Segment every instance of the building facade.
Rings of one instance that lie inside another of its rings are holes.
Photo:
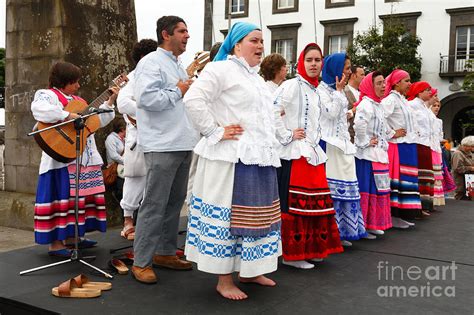
[[[466,74],[465,67],[467,60],[474,59],[474,0],[328,0],[205,0],[204,49],[209,49],[212,43],[223,40],[229,29],[229,15],[231,24],[240,21],[251,22],[261,27],[265,44],[265,54],[276,52],[281,54],[291,63],[297,62],[297,53],[309,42],[317,42],[322,48],[324,54],[345,51],[355,35],[359,32],[366,32],[373,24],[381,27],[390,18],[399,20],[412,33],[422,39],[418,51],[422,59],[421,79],[429,82],[437,89],[443,105],[439,116],[444,120],[445,137],[459,140],[466,135],[474,134],[474,99],[470,98],[461,88],[463,80]]]

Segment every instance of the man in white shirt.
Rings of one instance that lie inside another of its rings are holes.
[[[135,257],[132,272],[137,281],[145,283],[156,283],[157,279],[151,265],[156,265],[172,269],[185,270],[192,270],[192,264],[176,257],[177,239],[180,211],[186,196],[186,191],[192,151],[198,140],[198,134],[186,113],[183,101],[183,97],[188,90],[191,83],[183,66],[178,58],[185,50],[189,36],[187,27],[183,19],[176,16],[162,16],[157,22],[158,49],[142,58],[135,69],[135,78],[134,95],[137,105],[138,144],[143,150],[147,169],[145,193],[138,213],[134,244]]]
[[[361,66],[352,65],[351,68],[351,74],[348,83],[344,89],[344,92],[349,102],[348,106],[348,110],[352,110],[355,115],[355,110],[354,103],[358,101],[360,95],[359,90],[359,86],[361,82],[365,76],[365,71]],[[354,143],[354,135],[355,135],[353,127],[354,121],[354,114],[352,117],[348,117],[349,127],[349,133],[351,138],[351,142]]]

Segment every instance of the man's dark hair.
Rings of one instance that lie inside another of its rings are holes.
[[[54,87],[59,88],[64,88],[67,84],[71,84],[77,82],[81,78],[82,74],[81,69],[72,63],[60,61],[53,65],[50,71],[49,80],[49,89]]]
[[[136,65],[137,63],[138,65],[139,60],[146,55],[151,52],[156,51],[158,45],[156,41],[152,39],[143,39],[138,42],[134,44],[132,51],[131,56]]]
[[[157,26],[156,30],[157,36],[157,41],[159,46],[163,43],[164,39],[162,35],[162,31],[166,31],[169,35],[173,35],[175,29],[178,23],[182,22],[186,25],[185,21],[181,18],[177,16],[162,16],[162,17],[158,19],[156,24]]]
[[[222,42],[216,42],[211,48],[209,54],[210,54],[209,57],[211,59],[208,59],[212,62],[214,58],[217,54],[222,44]]]
[[[357,69],[359,68],[363,69],[363,67],[361,66],[355,65],[351,65],[351,73],[350,77],[352,77],[352,76],[357,74]]]
[[[260,72],[263,77],[266,81],[270,81],[274,79],[275,79],[276,74],[282,69],[282,67],[286,65],[286,61],[283,56],[277,53],[273,53],[264,58],[260,66]]]

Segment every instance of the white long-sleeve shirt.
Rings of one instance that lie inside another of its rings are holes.
[[[276,139],[273,112],[273,103],[272,96],[263,79],[258,74],[258,67],[250,67],[243,58],[232,56],[226,61],[208,63],[199,77],[191,86],[184,98],[187,113],[203,136],[194,149],[195,153],[207,159],[225,161],[233,163],[240,161],[247,165],[255,165],[280,167],[280,162],[277,150],[278,143]],[[240,124],[244,131],[238,140],[221,140],[224,133],[224,127],[233,124]]]
[[[117,98],[117,108],[120,113],[125,115],[123,119],[127,122],[126,129],[125,145],[129,148],[135,146],[136,151],[140,149],[137,143],[137,128],[127,117],[131,117],[136,120],[137,105],[134,96],[134,88],[135,80],[134,71],[131,71],[127,76],[129,80],[126,86],[120,90],[119,94]]]
[[[349,127],[347,118],[348,106],[348,101],[343,91],[342,92],[335,90],[328,86],[325,82],[321,82],[317,89],[320,95],[321,109],[321,125],[322,139],[328,143],[339,148],[346,154],[355,154],[356,150],[355,146],[350,141]]]
[[[380,104],[365,96],[357,107],[354,121],[355,143],[357,149],[356,154],[356,158],[383,163],[388,163],[388,141],[389,132],[387,128],[387,124],[384,116],[384,112]],[[378,139],[378,144],[374,146],[370,145],[370,140],[374,137]]]
[[[383,99],[381,103],[389,129],[389,141],[393,143],[416,143],[416,135],[414,111],[404,96],[393,89],[388,96]],[[406,136],[396,138],[392,138],[396,131],[402,128],[406,130]]]
[[[69,114],[69,112],[65,111],[63,106],[54,92],[48,89],[41,89],[36,92],[31,106],[31,110],[35,120],[47,123],[56,123],[64,120]],[[81,161],[83,166],[89,166],[102,165],[103,161],[97,149],[94,136],[92,133],[87,139],[85,148],[83,152]],[[42,152],[41,160],[39,170],[39,175],[53,169],[58,169],[74,163],[76,162],[67,163],[63,163],[55,160],[44,152]],[[100,126],[103,127],[113,120],[115,116],[115,112],[99,114]],[[99,107],[106,109],[112,108],[105,103]],[[73,98],[70,96],[63,94],[70,102]]]
[[[111,132],[107,137],[105,142],[106,152],[107,164],[109,165],[113,163],[114,162],[116,162],[123,165],[124,161],[123,159],[124,147],[124,142],[116,132]]]
[[[433,121],[435,117],[431,110],[425,105],[424,101],[418,97],[408,102],[412,109],[415,119],[415,123],[416,143],[419,144],[430,147],[431,145],[433,129]]]
[[[319,104],[320,100],[316,89],[302,77],[298,75],[294,78],[286,81],[275,91],[274,111],[276,123],[277,138],[281,145],[279,149],[281,159],[288,160],[298,159],[302,157],[306,158],[309,164],[316,165],[323,163],[327,160],[327,156],[319,145],[321,137],[321,128],[320,124],[321,112]],[[304,128],[306,135],[305,139],[293,140],[293,130],[298,128]],[[280,115],[284,110],[284,116]]]

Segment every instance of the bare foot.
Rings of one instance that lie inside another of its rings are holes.
[[[63,244],[63,242],[62,241],[53,241],[49,246],[49,251],[54,251],[64,249],[68,248]]]
[[[226,275],[224,276],[219,276],[219,280],[216,289],[223,297],[228,299],[235,300],[242,300],[247,298],[248,296],[235,285],[234,283],[231,275]]]
[[[239,281],[243,283],[255,283],[264,286],[276,286],[276,282],[262,275],[259,276],[250,278],[244,278],[239,276]]]

